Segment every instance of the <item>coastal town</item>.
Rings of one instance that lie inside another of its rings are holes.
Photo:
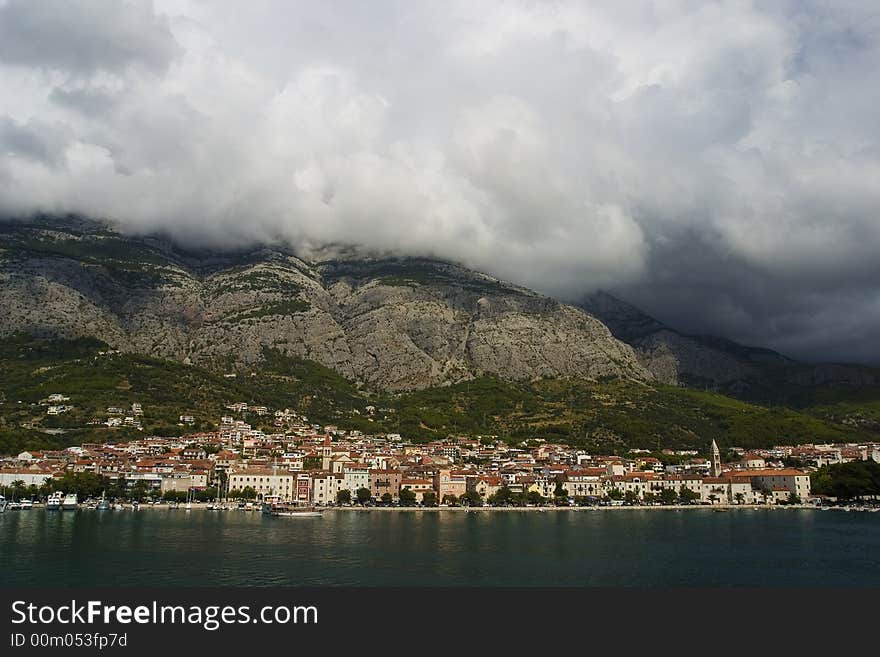
[[[193,502],[240,501],[259,503],[267,500],[302,505],[343,508],[349,506],[470,508],[475,507],[569,506],[754,505],[814,504],[820,501],[811,492],[810,472],[824,465],[871,459],[880,462],[880,444],[793,445],[750,451],[728,446],[725,463],[714,440],[703,455],[696,450],[664,450],[658,455],[646,449],[632,449],[623,455],[600,455],[538,438],[514,445],[492,436],[454,436],[422,443],[409,442],[394,434],[372,435],[309,423],[309,419],[289,409],[271,411],[267,406],[229,403],[216,431],[192,433],[173,438],[149,437],[121,442],[89,443],[54,451],[28,451],[0,458],[0,490],[20,498],[38,499],[84,473],[105,481],[115,498],[138,501]],[[130,426],[144,413],[139,403],[129,409],[108,408],[108,416]],[[274,433],[254,428],[248,418],[271,418]],[[53,395],[51,412],[66,400],[63,395]],[[180,415],[181,427],[191,424],[192,416]]]

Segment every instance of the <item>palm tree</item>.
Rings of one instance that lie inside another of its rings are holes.
[[[13,500],[14,500],[22,496],[23,491],[25,490],[26,486],[25,482],[22,480],[16,480],[12,482],[11,487],[13,494]]]

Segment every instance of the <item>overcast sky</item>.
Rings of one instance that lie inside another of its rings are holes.
[[[171,230],[182,239],[223,244],[282,238],[300,246],[339,242],[454,259],[569,301],[598,287],[609,289],[673,326],[772,347],[795,357],[880,362],[880,11],[877,0],[812,2],[616,2],[368,1],[0,0],[0,214],[69,210],[117,221],[127,231]]]

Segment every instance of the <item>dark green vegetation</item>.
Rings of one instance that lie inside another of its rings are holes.
[[[145,356],[110,352],[109,347],[96,340],[46,340],[17,336],[0,341],[0,453],[13,453],[26,449],[52,449],[89,441],[119,439],[148,435],[174,435],[215,428],[220,416],[228,413],[223,406],[234,401],[258,402],[273,408],[297,408],[319,422],[330,422],[354,408],[364,406],[363,396],[336,373],[319,365],[267,351],[267,363],[258,376],[243,374],[231,379],[209,370]],[[143,405],[142,431],[132,428],[89,425],[90,420],[107,420],[109,406],[129,410],[134,401]],[[71,411],[55,416],[46,415],[47,405],[39,403],[54,393],[70,396]],[[272,417],[251,416],[248,422],[270,431]],[[196,423],[185,427],[179,425],[179,415],[192,415]]]
[[[799,409],[754,405],[714,393],[663,385],[648,385],[622,380],[599,382],[548,379],[529,382],[507,382],[488,378],[396,396],[381,395],[362,390],[329,368],[266,348],[260,371],[239,373],[236,378],[195,366],[138,355],[114,353],[97,339],[47,340],[18,335],[0,342],[0,453],[13,453],[26,449],[56,448],[84,442],[114,440],[147,435],[172,435],[214,429],[227,404],[238,401],[300,411],[313,422],[372,432],[396,432],[415,441],[428,441],[452,434],[493,435],[514,442],[541,439],[572,444],[601,453],[623,453],[631,447],[649,448],[704,449],[713,437],[722,446],[760,447],[786,443],[866,440],[880,437],[875,423],[854,425],[835,421],[828,408],[845,408],[870,416],[880,410],[880,389],[862,387],[851,392],[851,401],[845,401],[844,389],[825,393],[837,395],[837,401]],[[107,407],[129,409],[134,401],[143,405],[142,430],[88,423],[108,418]],[[70,412],[48,417],[44,401],[52,392],[69,396]],[[246,415],[245,420],[260,428],[271,430],[271,416]],[[194,425],[180,426],[179,415],[193,415]],[[379,409],[372,418],[365,411],[369,404]]]
[[[488,433],[519,440],[542,438],[578,445],[597,452],[620,453],[631,447],[659,450],[663,448],[702,449],[714,437],[721,446],[759,447],[785,443],[843,441],[877,436],[875,432],[834,424],[813,415],[811,408],[800,412],[785,408],[753,405],[714,393],[662,385],[647,385],[621,380],[600,383],[569,380],[542,380],[524,383],[504,382],[492,379],[481,379],[470,382],[412,393],[398,400],[398,426],[401,433],[442,436],[448,433]]]
[[[811,475],[811,488],[813,493],[849,500],[854,498],[873,497],[880,495],[880,465],[871,459],[864,461],[855,461],[847,463],[826,465]]]

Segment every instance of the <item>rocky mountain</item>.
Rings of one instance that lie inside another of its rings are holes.
[[[720,337],[684,334],[647,315],[635,307],[601,290],[586,297],[578,306],[601,320],[611,331],[614,336],[633,347],[642,366],[661,382],[719,390],[735,396],[777,402],[779,393],[786,386],[810,387],[831,384],[880,385],[877,369],[855,365],[799,363],[769,349],[745,346]]]
[[[370,387],[395,391],[442,385],[489,374],[510,380],[555,377],[653,379],[630,345],[614,337],[607,327],[588,312],[460,266],[428,259],[340,255],[304,259],[285,249],[261,247],[233,252],[188,252],[159,237],[126,237],[103,225],[77,219],[42,218],[32,222],[0,222],[0,336],[20,332],[63,337],[94,336],[119,349],[211,367],[243,370],[258,365],[268,349],[318,362]]]

